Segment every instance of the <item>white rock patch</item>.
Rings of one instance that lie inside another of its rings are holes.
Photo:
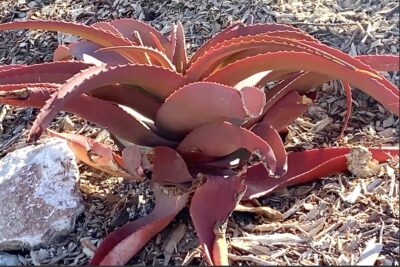
[[[75,157],[65,141],[57,138],[50,138],[43,144],[36,146],[28,146],[10,153],[0,160],[0,250],[10,250],[26,248],[30,249],[53,243],[73,230],[75,219],[83,210],[83,204],[78,185],[79,173]]]

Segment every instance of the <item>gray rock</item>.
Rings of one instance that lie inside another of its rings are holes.
[[[84,207],[78,184],[79,172],[76,162],[75,157],[65,141],[57,138],[50,138],[43,144],[36,146],[28,146],[10,153],[0,160],[0,250],[34,249],[44,245],[48,245],[58,241],[67,235],[73,230],[76,217],[83,211]]]
[[[15,266],[22,265],[18,257],[19,256],[14,255],[4,252],[0,252],[0,266]]]

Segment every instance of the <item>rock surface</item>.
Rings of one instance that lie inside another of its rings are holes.
[[[349,171],[354,175],[360,178],[366,178],[376,174],[379,167],[379,162],[372,158],[372,153],[366,148],[361,146],[357,146],[352,148],[351,152],[347,156],[347,166]]]
[[[22,265],[18,257],[19,256],[13,255],[5,252],[1,252],[0,250],[0,266],[17,266]]]
[[[72,231],[77,216],[82,212],[84,208],[78,185],[79,173],[75,157],[65,141],[57,138],[50,138],[43,144],[36,146],[28,146],[10,153],[0,160],[0,250],[31,249],[56,242]]]

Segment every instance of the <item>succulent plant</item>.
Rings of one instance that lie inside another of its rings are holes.
[[[232,24],[206,42],[189,59],[185,47],[184,30],[180,22],[173,26],[168,38],[152,27],[135,19],[120,19],[88,25],[57,21],[23,21],[0,24],[0,30],[37,29],[63,32],[79,36],[83,39],[67,46],[59,45],[54,54],[54,62],[32,65],[12,65],[0,66],[0,102],[18,106],[29,106],[41,109],[30,131],[29,140],[37,140],[60,110],[71,112],[108,130],[123,147],[118,151],[84,136],[47,130],[48,134],[66,139],[78,158],[87,164],[110,174],[141,180],[145,178],[147,171],[152,171],[151,179],[156,201],[155,209],[148,215],[114,231],[100,244],[90,264],[99,265],[125,264],[153,237],[168,225],[189,202],[190,212],[207,263],[211,265],[228,265],[226,242],[224,236],[227,219],[240,201],[260,197],[286,186],[307,182],[317,178],[346,170],[346,156],[351,150],[347,147],[326,148],[287,153],[282,140],[287,125],[303,114],[314,100],[310,92],[326,81],[340,79],[346,92],[348,112],[345,121],[345,126],[350,117],[351,103],[351,86],[357,87],[375,99],[394,114],[399,115],[399,89],[388,81],[379,71],[399,70],[399,56],[392,55],[351,56],[321,43],[310,35],[291,26],[275,24],[252,24],[252,19]],[[370,148],[373,157],[381,162],[398,153],[398,148]],[[275,81],[275,85],[266,90],[263,85]]]

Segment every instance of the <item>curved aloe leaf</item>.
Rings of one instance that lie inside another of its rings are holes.
[[[276,162],[276,158],[270,145],[257,135],[248,130],[227,122],[219,122],[215,123],[211,123],[200,126],[187,135],[179,145],[178,144],[177,151],[185,158],[187,158],[194,162],[199,161],[199,156],[220,157],[226,156],[241,148],[245,148],[252,153],[257,155],[265,167],[271,174],[277,176],[282,175],[283,170],[277,168]]]
[[[106,51],[122,51],[131,52],[135,51],[140,54],[142,54],[146,53],[150,58],[152,62],[154,62],[159,63],[155,65],[158,65],[168,69],[175,70],[174,66],[165,54],[164,54],[158,50],[153,48],[142,46],[118,46],[116,47],[109,47],[100,49],[96,51],[95,55],[100,54]],[[144,64],[141,62],[136,61],[131,63],[140,63]]]
[[[14,69],[26,66],[25,64],[13,64],[9,65],[0,65],[0,72],[5,71],[12,69]]]
[[[251,129],[251,131],[264,140],[268,143],[273,151],[276,158],[276,163],[278,172],[282,174],[282,175],[287,172],[287,154],[284,145],[280,136],[277,130],[272,127],[272,126],[265,122],[261,122],[254,125]]]
[[[226,178],[218,176],[206,176],[206,183],[196,190],[191,202],[190,209],[190,214],[197,234],[208,264],[213,265],[228,264],[226,241],[224,236],[227,219],[233,211],[236,205],[240,200],[246,188],[243,184],[242,177],[233,176]],[[221,189],[223,189],[223,193],[221,195]]]
[[[56,84],[38,83],[34,83],[30,84],[20,84],[4,85],[0,85],[0,103],[5,104],[17,106],[41,108],[45,103],[45,101],[49,99],[52,93],[56,92],[56,91],[60,85]]]
[[[58,133],[51,130],[47,130],[47,133],[51,136],[61,138],[67,141],[68,145],[74,153],[79,160],[90,166],[105,172],[112,175],[117,176],[132,178],[141,179],[141,177],[133,176],[124,170],[122,166],[118,165],[117,160],[114,158],[120,157],[113,152],[112,148],[87,137],[80,135],[64,133]]]
[[[340,79],[347,82],[360,89],[374,98],[384,106],[394,113],[399,115],[399,100],[398,89],[392,84],[386,84],[385,79],[371,72],[366,72],[343,65],[338,62],[312,54],[303,52],[288,52],[275,52],[263,54],[237,61],[215,72],[205,79],[207,81],[217,81],[229,85],[234,85],[248,77],[256,73],[270,69],[279,70],[289,69],[293,71],[300,70],[304,70],[328,76],[332,79]],[[285,58],[285,60],[280,59]]]
[[[333,148],[327,148],[308,150],[301,152],[288,153],[288,171],[285,175],[278,179],[271,178],[261,165],[256,165],[247,169],[247,173],[243,176],[247,189],[244,199],[253,199],[268,194],[285,187],[307,182],[339,172],[347,171],[347,162],[346,155],[351,152],[351,148],[343,147],[337,147]],[[392,156],[399,155],[399,147],[393,147],[391,148],[369,148],[373,158],[380,162],[384,162]]]
[[[304,42],[308,40],[304,33],[293,31],[276,31],[265,34],[243,36],[227,40],[214,46],[206,53],[197,59],[190,67],[187,72],[201,72],[201,77],[205,77],[214,71],[241,59],[263,53],[277,51],[307,51],[317,49],[312,45],[307,44],[314,44],[314,42]]]
[[[176,73],[159,67],[142,65],[125,65],[123,66],[114,67],[98,66],[92,67],[76,75],[67,81],[60,89],[46,104],[43,108],[35,121],[31,130],[29,140],[36,139],[41,135],[43,130],[54,118],[63,107],[67,103],[77,96],[86,93],[88,93],[96,88],[117,83],[122,84],[129,84],[141,87],[151,94],[162,99],[170,94],[172,91],[186,83],[184,78]],[[158,80],[153,78],[158,76]]]
[[[119,19],[108,22],[112,25],[125,37],[131,40],[134,40],[133,34],[135,30],[138,32],[143,43],[143,45],[153,47],[151,48],[159,49],[159,45],[161,45],[166,54],[171,53],[172,49],[171,44],[166,36],[165,36],[153,27],[141,21],[134,19],[127,19]]]
[[[255,36],[246,36],[226,41],[216,46],[201,58],[187,70],[186,77],[191,80],[197,80],[208,75],[214,71],[215,67],[221,64],[224,65],[224,61],[229,63],[234,60],[238,60],[264,53],[279,51],[294,51],[311,53],[318,56],[334,61],[350,68],[362,70],[371,75],[375,74],[375,76],[380,77],[378,73],[367,65],[356,59],[338,50],[316,42],[308,41],[295,38],[291,39],[280,36],[260,35]]]
[[[0,30],[32,29],[39,30],[59,31],[78,36],[85,39],[93,42],[102,46],[107,46],[130,45],[131,43],[128,39],[122,38],[111,33],[98,28],[72,22],[57,21],[35,20],[29,20],[23,21],[12,22],[0,24]]]
[[[399,71],[400,69],[400,59],[399,55],[359,55],[355,57],[362,62],[370,66],[374,69],[378,71]]]
[[[109,85],[101,87],[95,89],[89,93],[92,96],[115,103],[123,105],[133,109],[142,115],[154,121],[157,112],[161,105],[159,101],[153,97],[145,93],[140,87],[128,85],[121,84],[119,85]]]
[[[68,103],[61,109],[74,114],[92,122],[106,129],[112,133],[126,141],[140,145],[147,146],[166,145],[173,146],[177,144],[172,141],[167,140],[153,133],[149,127],[137,118],[127,112],[117,105],[110,102],[85,95],[80,95],[71,102]],[[39,108],[43,107],[53,94],[57,92],[56,84],[46,87],[32,84],[28,86],[19,84],[13,86],[7,90],[2,90],[2,86],[0,86],[0,103],[9,104],[17,106],[32,107]],[[121,124],[120,121],[126,121],[130,123],[125,125]],[[10,90],[16,88],[18,89],[12,90]]]
[[[62,85],[55,83],[22,83],[18,84],[4,84],[0,85],[0,92],[4,92],[11,91],[19,90],[29,88],[46,88],[50,90],[53,89],[57,89]]]
[[[185,71],[186,69],[187,61],[186,48],[186,44],[184,30],[182,24],[178,20],[178,24],[174,25],[174,30],[171,32],[173,33],[171,37],[172,38],[171,42],[174,53],[173,54],[172,61],[175,67],[177,72],[181,73]]]
[[[266,122],[279,132],[283,130],[283,129],[297,118],[301,116],[306,112],[308,108],[311,103],[311,100],[306,100],[305,96],[300,96],[297,91],[291,91],[284,96],[267,110],[263,118],[263,122]]]
[[[99,23],[98,27],[94,26],[87,26],[87,25],[70,22],[56,21],[32,20],[26,21],[10,22],[8,23],[0,24],[0,30],[30,29],[58,31],[76,35],[80,37],[103,47],[116,46],[127,46],[132,45],[131,41],[120,34],[115,34],[116,32],[118,22],[102,23],[104,22]],[[121,51],[121,55],[130,60],[139,60],[137,54]]]
[[[152,181],[162,184],[171,185],[177,185],[193,181],[193,178],[189,172],[185,162],[183,159],[175,150],[168,147],[159,146],[154,148],[154,160]]]
[[[131,145],[127,147],[125,147],[122,151],[122,158],[120,164],[120,165],[124,167],[128,172],[136,177],[145,177],[144,169],[146,168],[145,163],[146,165],[148,154],[149,152],[135,145]]]
[[[163,192],[163,188],[159,184],[154,184],[153,189],[155,197],[155,208],[150,214],[133,222],[127,224],[109,234],[96,251],[94,256],[90,263],[92,265],[124,265],[142,248],[146,245],[146,243],[169,224],[186,204],[188,200],[188,194],[178,195],[167,194]]]
[[[97,22],[90,25],[91,27],[103,30],[111,33],[122,38],[126,36],[123,36],[120,31],[118,31],[110,22],[106,22],[102,21],[101,22]],[[129,39],[128,37],[127,39]]]
[[[55,50],[53,56],[53,61],[63,61],[72,60],[73,57],[70,50],[68,46],[62,45],[58,45],[58,46]]]
[[[79,60],[83,61],[87,61],[87,55],[93,57],[102,62],[111,65],[118,65],[125,64],[129,63],[129,60],[125,58],[121,55],[115,52],[110,51],[101,53],[96,53],[102,46],[92,42],[84,40],[73,43],[68,46],[69,51],[73,57]]]
[[[37,83],[63,83],[74,75],[87,68],[94,65],[76,61],[59,61],[61,62],[56,62],[37,64],[35,65],[23,66],[16,68],[11,68],[0,71],[0,84],[4,84]]]
[[[167,133],[165,135],[177,138],[182,136],[197,127],[203,124],[215,121],[222,121],[233,118],[243,121],[249,118],[254,118],[260,115],[265,102],[265,95],[263,91],[254,87],[249,87],[240,91],[228,86],[214,83],[198,82],[184,86],[168,97],[165,102],[160,108],[156,117],[156,126]]]
[[[273,32],[280,31],[286,31],[290,33],[293,32],[297,32],[303,34],[304,36],[303,38],[308,40],[318,42],[318,41],[306,33],[298,29],[288,25],[276,24],[257,24],[244,26],[241,22],[238,24],[234,24],[226,29],[222,31],[215,36],[209,40],[199,48],[191,58],[189,62],[189,66],[199,58],[199,57],[204,55],[207,51],[212,50],[212,47],[227,40],[244,36],[265,34],[269,34]]]

